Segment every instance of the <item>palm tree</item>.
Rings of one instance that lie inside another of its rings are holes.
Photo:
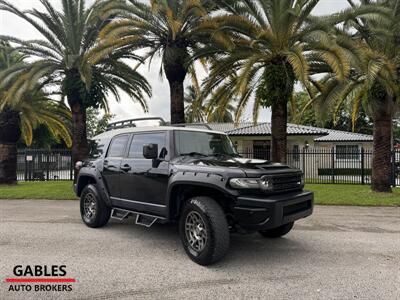
[[[217,101],[216,95],[211,95],[211,99],[208,102],[206,108],[207,118],[207,122],[224,123],[229,123],[234,122],[234,116],[236,108],[234,105],[238,102],[236,98],[231,98],[230,101],[223,105],[214,106],[213,104]]]
[[[235,108],[232,104],[232,100],[224,106],[220,105],[218,106],[212,105],[217,101],[218,101],[216,97],[212,95],[210,99],[203,100],[204,95],[200,92],[193,86],[189,86],[185,95],[185,118],[187,123],[201,123],[205,122],[214,123],[225,123],[234,121],[234,114]]]
[[[321,105],[313,99],[304,91],[299,92],[295,92],[288,106],[288,122],[290,123],[316,127],[321,126],[325,128],[343,131],[350,131],[363,134],[372,134],[372,125],[371,118],[369,118],[361,106],[357,118],[353,120],[352,111],[353,107],[351,102],[343,103],[342,107],[334,114],[325,112],[326,108]]]
[[[40,125],[46,126],[52,135],[56,138],[62,138],[68,146],[71,146],[72,142],[68,125],[71,115],[67,107],[62,104],[51,99],[40,89],[38,85],[34,86],[30,92],[21,96],[20,101],[15,102],[10,105],[5,100],[7,97],[7,88],[11,87],[13,83],[8,81],[0,92],[0,184],[12,184],[16,183],[17,176],[16,172],[17,168],[17,142],[22,138],[26,145],[31,145],[33,137],[33,130]],[[23,64],[24,56],[17,53],[6,43],[2,42],[0,45],[0,71],[9,68],[17,64]]]
[[[213,20],[219,24],[219,31],[231,35],[236,45],[233,49],[222,50],[213,46],[215,56],[209,77],[205,86],[205,91],[216,90],[221,102],[226,103],[236,94],[239,98],[236,114],[237,123],[247,104],[254,99],[253,116],[256,122],[261,107],[272,107],[272,160],[278,162],[285,162],[287,143],[286,133],[287,125],[287,104],[292,96],[295,82],[299,81],[307,90],[310,84],[310,76],[313,75],[312,66],[318,64],[326,64],[328,70],[332,70],[339,80],[345,80],[350,67],[343,52],[329,36],[327,26],[310,14],[319,1],[315,0],[246,0],[230,1],[222,0],[218,1],[226,13],[214,16]],[[212,52],[212,49],[203,49],[198,55]]]
[[[210,36],[210,28],[213,28],[213,23],[208,20],[209,13],[217,9],[213,1],[205,0],[192,1],[188,0],[150,0],[150,5],[134,0],[128,0],[126,4],[123,0],[119,8],[113,7],[112,12],[120,11],[122,17],[106,26],[101,34],[104,38],[110,36],[115,39],[124,38],[130,46],[147,50],[146,58],[151,62],[155,55],[161,56],[160,74],[164,73],[169,83],[170,89],[170,100],[171,124],[185,123],[184,106],[184,80],[189,72],[194,81],[198,81],[193,63],[192,56],[201,46],[215,40],[215,43],[223,43],[223,38],[217,34]]]
[[[374,2],[363,0],[357,5],[350,1],[351,8],[335,16],[328,18],[333,25],[342,24],[335,28],[335,33],[338,37],[338,43],[346,50],[352,66],[349,81],[339,82],[329,74],[316,85],[319,90],[316,100],[324,111],[338,112],[347,103],[352,103],[352,117],[354,123],[362,107],[372,118],[374,125],[374,132],[372,170],[372,190],[378,192],[390,192],[392,126],[392,121],[395,107],[399,105],[400,75],[400,0],[379,0]],[[365,11],[376,11],[374,15],[365,15]]]
[[[203,100],[199,94],[193,86],[189,86],[186,91],[184,96],[185,110],[185,119],[186,123],[203,123],[206,119],[206,108],[203,104]]]
[[[216,107],[212,110],[208,112],[207,121],[207,122],[222,123],[229,123],[234,122],[234,117],[235,107],[230,103],[222,109],[220,107]]]
[[[49,99],[42,91],[37,91],[25,96],[24,96],[20,102],[14,106],[6,106],[0,113],[0,184],[15,184],[17,177],[16,171],[17,169],[17,143],[21,138],[27,146],[31,145],[33,137],[33,130],[40,125],[45,125],[51,133],[57,139],[62,138],[68,147],[72,146],[72,141],[69,128],[67,124],[71,116],[69,109],[65,106],[57,101]]]
[[[33,62],[29,64],[16,65],[5,71],[0,76],[0,85],[8,78],[16,78],[14,85],[9,91],[7,101],[11,102],[17,101],[20,96],[36,82],[44,81],[56,91],[61,91],[66,98],[72,113],[72,129],[73,139],[72,154],[74,162],[85,159],[88,153],[88,146],[86,130],[86,108],[91,107],[108,109],[107,98],[109,92],[119,100],[121,90],[140,103],[143,109],[147,112],[147,106],[144,95],[151,95],[151,90],[147,81],[127,63],[126,59],[140,60],[140,58],[130,52],[125,39],[105,39],[99,40],[99,32],[109,21],[112,16],[103,13],[114,1],[98,0],[88,7],[85,0],[60,0],[62,4],[62,10],[56,10],[49,0],[39,0],[44,8],[44,12],[34,9],[27,11],[22,11],[10,3],[4,0],[0,0],[0,9],[11,13],[30,23],[43,37],[43,39],[26,41],[13,37],[5,36],[1,38],[16,45],[16,50],[29,56]]]

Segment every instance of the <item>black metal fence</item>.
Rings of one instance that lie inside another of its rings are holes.
[[[292,167],[300,169],[304,172],[306,183],[341,183],[364,184],[370,184],[372,171],[372,150],[366,150],[356,147],[348,147],[346,148],[305,148],[294,151],[291,149],[287,154],[287,163]],[[41,149],[22,149],[18,151],[17,180],[22,181],[73,180],[73,169],[71,151],[66,149],[45,150]],[[392,151],[392,186],[400,186],[400,149]],[[270,148],[265,149],[256,149],[250,152],[241,153],[242,157],[262,159],[270,159]]]
[[[61,180],[73,180],[73,171],[71,151],[66,149],[54,149],[50,150],[38,149],[19,149],[17,159],[17,180],[22,181],[38,181]]]
[[[287,164],[295,168],[301,169],[304,173],[306,183],[329,183],[370,184],[372,172],[372,150],[367,150],[354,146],[345,146],[347,147],[325,148],[305,148],[294,151],[292,149],[287,152]],[[392,152],[391,182],[393,186],[400,186],[400,150],[396,150]],[[258,149],[255,151],[240,153],[244,157],[250,158],[267,159],[270,157],[270,149]]]

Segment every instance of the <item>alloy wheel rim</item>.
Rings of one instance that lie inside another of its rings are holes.
[[[84,213],[86,218],[90,220],[94,218],[96,214],[97,210],[96,205],[96,199],[94,195],[90,193],[89,193],[85,195],[84,202]]]
[[[200,214],[195,211],[191,211],[187,216],[185,222],[185,230],[186,238],[191,248],[196,251],[199,252],[203,250],[207,242],[207,234],[204,221]]]

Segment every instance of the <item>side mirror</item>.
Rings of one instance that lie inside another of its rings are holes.
[[[143,156],[147,159],[157,159],[158,157],[158,145],[156,144],[147,144],[143,146]]]

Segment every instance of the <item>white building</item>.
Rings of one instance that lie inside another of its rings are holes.
[[[331,179],[333,175],[337,178],[362,175],[368,180],[371,173],[372,151],[372,146],[373,136],[355,133],[301,125],[288,124],[287,129],[288,151],[287,161],[289,165],[302,169],[308,178],[318,178],[325,177]],[[209,123],[208,126],[217,131],[221,131],[227,133],[231,138],[240,154],[245,157],[251,157],[263,159],[269,159],[271,146],[271,127],[270,123],[259,123],[255,125],[252,123],[241,123],[235,127],[234,123]]]

